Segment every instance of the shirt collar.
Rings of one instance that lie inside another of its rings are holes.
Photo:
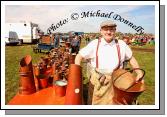
[[[110,43],[107,43],[104,38],[101,38],[101,45],[106,46],[104,45],[108,45],[113,46],[111,45],[115,44],[114,38]]]

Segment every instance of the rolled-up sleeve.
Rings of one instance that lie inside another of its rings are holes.
[[[79,51],[79,53],[83,58],[87,59],[92,58],[94,54],[95,48],[97,41],[98,40],[94,40],[92,41],[86,46]]]
[[[132,51],[130,47],[127,45],[125,45],[125,59],[127,60],[131,59],[132,55]]]

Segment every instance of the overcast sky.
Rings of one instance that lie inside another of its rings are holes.
[[[5,8],[5,22],[11,22],[30,21],[39,24],[39,26],[45,33],[49,27],[53,24],[55,25],[61,21],[68,18],[68,23],[64,24],[58,28],[54,31],[52,32],[66,32],[73,31],[94,32],[98,32],[99,30],[99,26],[102,21],[109,20],[113,20],[118,26],[117,31],[120,31],[124,33],[136,33],[136,31],[127,25],[122,22],[113,19],[113,16],[116,14],[120,15],[123,18],[127,20],[137,26],[141,26],[144,28],[144,32],[147,33],[155,33],[155,7],[152,5],[141,5],[137,6],[133,5],[128,6],[126,5],[86,5],[83,6],[79,5],[72,6],[68,5],[64,6],[60,5],[44,5],[40,6],[36,5],[28,5],[30,6],[22,5],[6,5]],[[89,11],[96,12],[100,9],[100,13],[106,13],[114,12],[111,16],[111,18],[93,17],[81,18],[82,14],[80,13]],[[71,19],[71,14],[74,13],[78,13],[79,17],[76,21]]]

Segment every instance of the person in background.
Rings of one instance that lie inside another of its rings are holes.
[[[151,38],[150,42],[148,43],[151,45],[155,45],[155,41],[154,38]]]
[[[78,32],[77,34],[76,32],[74,37],[71,41],[71,43],[72,53],[76,53],[77,54],[79,50],[80,46],[80,42],[81,40],[79,36],[78,37]]]
[[[54,47],[57,48],[59,47],[59,41],[60,43],[59,37],[60,36],[56,35],[54,37]]]

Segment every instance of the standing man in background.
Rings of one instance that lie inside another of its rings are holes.
[[[78,32],[77,34],[76,32],[74,37],[71,41],[71,43],[72,53],[76,53],[77,54],[79,50],[80,46],[80,42],[81,40],[79,36],[78,37]]]

